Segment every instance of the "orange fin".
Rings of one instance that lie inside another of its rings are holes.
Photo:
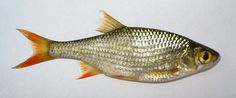
[[[34,65],[35,64],[46,61],[54,59],[54,58],[49,55],[49,46],[52,41],[50,40],[35,34],[29,31],[21,29],[16,29],[20,32],[32,42],[32,47],[33,45],[34,52],[32,56],[22,63],[12,68],[17,69],[22,68]]]
[[[100,72],[97,68],[93,67],[85,62],[82,62],[81,60],[80,65],[80,69],[81,69],[83,74],[79,77],[76,79],[81,79],[85,78],[99,74],[100,74]]]

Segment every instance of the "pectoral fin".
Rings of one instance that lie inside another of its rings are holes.
[[[79,77],[76,79],[81,79],[89,77],[100,74],[100,73],[99,69],[96,68],[92,66],[85,62],[81,61],[80,64],[80,69],[81,69],[83,74]]]

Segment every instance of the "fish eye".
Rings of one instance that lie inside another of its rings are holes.
[[[201,50],[203,51],[200,51],[199,56],[198,56],[200,61],[202,64],[206,64],[210,62],[212,59],[212,55],[209,51],[205,50]]]

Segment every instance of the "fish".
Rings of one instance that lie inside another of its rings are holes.
[[[74,59],[80,61],[80,68],[83,74],[76,79],[82,79],[101,74],[103,74],[109,77],[124,80],[147,83],[163,83],[172,81],[184,78],[191,75],[207,70],[213,67],[220,59],[220,54],[216,51],[206,46],[181,35],[171,32],[163,30],[150,28],[140,27],[132,27],[124,25],[104,11],[100,11],[101,20],[101,24],[97,31],[102,33],[99,35],[90,37],[77,40],[67,41],[55,41],[38,35],[32,32],[28,31],[24,29],[16,29],[32,42],[33,49],[34,51],[32,56],[22,63],[12,68],[17,69],[28,67],[42,62],[57,59]]]

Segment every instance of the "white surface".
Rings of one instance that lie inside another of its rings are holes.
[[[0,98],[87,98],[184,98],[236,98],[236,52],[236,43],[236,11],[235,0],[115,0],[40,0],[0,0],[0,56]],[[221,55],[221,61],[213,68],[205,72],[194,75],[177,81],[160,84],[139,83],[114,79],[101,75],[96,76],[81,80],[74,80],[80,73],[77,61],[74,60],[60,59],[38,64],[34,66],[23,69],[17,70],[10,68],[23,61],[30,56],[32,52],[30,43],[25,37],[15,30],[15,28],[23,28],[34,32],[45,37],[56,40],[71,40],[94,36],[100,34],[94,30],[99,26],[99,10],[105,10],[121,22],[129,26],[137,26],[157,28],[174,32],[183,35],[208,46],[218,51]]]

